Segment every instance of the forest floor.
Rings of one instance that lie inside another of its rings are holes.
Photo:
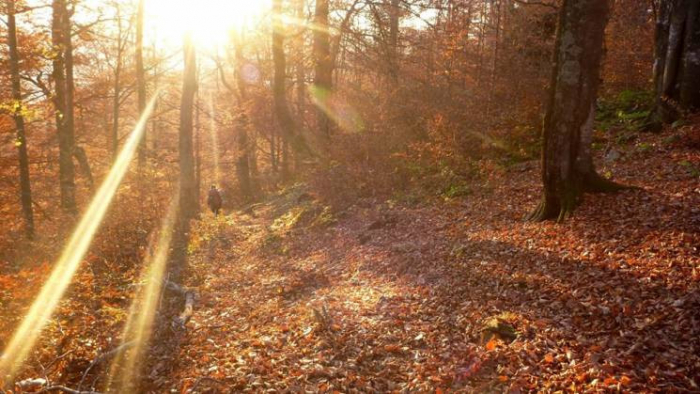
[[[539,198],[539,174],[537,162],[520,163],[487,178],[466,197],[407,206],[389,201],[362,200],[341,213],[333,213],[300,185],[245,213],[235,212],[216,219],[208,215],[193,233],[187,285],[196,289],[200,297],[186,335],[172,363],[156,363],[150,375],[156,391],[172,389],[182,392],[264,391],[269,392],[441,392],[464,391],[488,392],[555,391],[700,391],[700,152],[681,145],[668,131],[661,135],[641,135],[637,141],[598,159],[600,172],[624,183],[642,188],[609,195],[587,195],[574,218],[563,223],[525,223],[521,219]]]

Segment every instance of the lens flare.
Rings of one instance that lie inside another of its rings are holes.
[[[133,343],[133,347],[129,350],[122,352],[116,357],[111,366],[107,386],[107,392],[135,392],[137,388],[138,378],[144,355],[148,347],[152,332],[154,319],[157,309],[161,293],[177,214],[179,199],[179,193],[176,192],[174,197],[171,201],[168,212],[161,224],[157,241],[151,243],[141,276],[141,281],[144,285],[139,293],[132,301],[129,316],[123,333],[122,344],[129,342]]]
[[[312,102],[336,124],[342,129],[349,132],[355,133],[364,131],[364,124],[358,112],[347,103],[343,101],[336,95],[326,89],[313,85],[309,87],[309,91]]]
[[[42,288],[38,296],[0,357],[0,377],[4,377],[7,382],[12,380],[33,347],[39,335],[53,313],[81,262],[122,180],[137,149],[148,119],[153,109],[157,92],[148,105],[109,172],[80,221],[47,281]]]

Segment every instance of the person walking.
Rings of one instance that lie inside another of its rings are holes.
[[[207,204],[216,217],[217,217],[222,205],[222,198],[220,193],[216,186],[212,185],[208,193]]]

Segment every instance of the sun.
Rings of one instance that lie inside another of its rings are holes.
[[[145,0],[146,26],[155,39],[177,45],[181,42],[184,33],[190,33],[198,46],[213,47],[225,43],[228,39],[232,30],[245,28],[251,26],[261,18],[270,7],[270,0]]]

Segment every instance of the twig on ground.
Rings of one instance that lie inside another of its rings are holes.
[[[110,351],[102,354],[93,360],[92,362],[84,372],[82,376],[76,392],[81,392],[80,390],[88,374],[92,368],[101,363],[113,357],[122,351],[130,347],[135,345],[135,341],[131,341],[122,344]]]
[[[58,391],[71,394],[101,394],[101,393],[93,391],[82,391],[74,389],[69,388],[64,386],[56,385],[57,386],[53,386],[45,388],[40,391],[36,392],[38,393],[42,393]]]

